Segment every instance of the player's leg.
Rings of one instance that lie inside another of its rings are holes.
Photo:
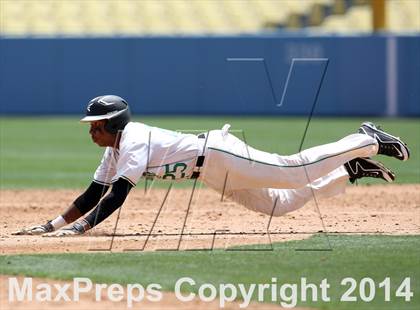
[[[254,211],[263,213],[268,215],[279,216],[298,209],[302,207],[308,202],[314,199],[328,198],[345,192],[346,184],[349,179],[352,183],[357,179],[367,177],[380,178],[388,182],[392,182],[396,176],[392,172],[380,163],[370,159],[360,158],[356,158],[342,166],[331,172],[327,175],[300,189],[260,189],[238,190],[230,192],[228,197],[237,202]]]
[[[280,216],[303,207],[309,201],[313,199],[313,193],[317,199],[332,197],[339,194],[344,193],[347,181],[350,179],[343,166],[329,173],[327,176],[326,176],[315,181],[311,184],[298,189],[277,189],[271,188],[235,190],[229,193],[227,197],[251,210],[269,215]]]
[[[282,156],[257,150],[247,145],[243,141],[230,134],[222,139],[218,139],[210,136],[206,153],[205,166],[203,170],[203,180],[213,187],[224,187],[228,190],[233,190],[257,188],[300,188],[324,176],[351,160],[358,157],[369,157],[377,154],[378,144],[374,138],[364,134],[352,134],[336,142],[314,147],[290,156]],[[217,135],[217,131],[210,134]]]
[[[405,143],[398,138],[387,133],[371,123],[366,122],[359,128],[359,134],[352,134],[336,142],[322,145],[311,148],[290,156],[282,156],[257,150],[249,146],[234,136],[226,133],[226,131],[211,131],[208,139],[209,143],[206,152],[206,161],[203,173],[204,179],[207,183],[211,183],[213,187],[222,186],[231,190],[257,188],[300,188],[325,175],[347,162],[359,157],[370,157],[377,154],[389,156],[406,161],[409,157],[409,150]]]

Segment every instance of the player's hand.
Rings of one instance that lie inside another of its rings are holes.
[[[77,222],[72,226],[68,228],[59,229],[59,230],[44,234],[43,237],[67,237],[81,235],[86,231],[85,227],[80,223],[77,223]]]
[[[37,225],[26,228],[24,228],[16,232],[12,233],[12,235],[41,235],[47,233],[53,232],[54,231],[54,227],[52,225],[50,221],[43,225]]]

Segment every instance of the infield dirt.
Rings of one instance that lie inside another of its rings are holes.
[[[122,251],[126,249],[139,250],[178,249],[180,250],[222,248],[246,244],[263,244],[269,247],[270,242],[284,241],[307,238],[316,233],[383,234],[420,234],[420,185],[377,185],[375,186],[348,186],[346,194],[317,202],[312,201],[299,210],[270,220],[270,216],[253,212],[228,200],[221,202],[220,194],[205,188],[195,193],[187,215],[188,203],[190,199],[191,189],[182,189],[172,190],[162,208],[161,206],[167,191],[160,189],[153,189],[147,194],[141,189],[135,189],[130,194],[120,212],[116,211],[110,218],[86,235],[67,238],[49,238],[37,236],[14,236],[10,234],[23,227],[42,223],[59,215],[80,194],[80,190],[0,190],[1,231],[0,238],[0,254],[25,253],[77,252],[86,252],[92,250],[103,250]]]

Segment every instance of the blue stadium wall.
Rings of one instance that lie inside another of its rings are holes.
[[[314,111],[315,115],[375,116],[420,116],[420,36],[399,36],[377,35],[373,36],[319,36],[181,37],[119,38],[0,38],[0,115],[81,114],[90,98],[103,94],[117,94],[126,97],[136,115],[161,114],[306,115],[311,111],[323,71],[327,69]],[[291,70],[291,65],[294,58],[299,60]]]

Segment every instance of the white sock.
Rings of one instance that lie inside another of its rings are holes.
[[[59,216],[51,222],[51,223],[55,230],[59,229],[67,225],[68,224],[61,215]]]

